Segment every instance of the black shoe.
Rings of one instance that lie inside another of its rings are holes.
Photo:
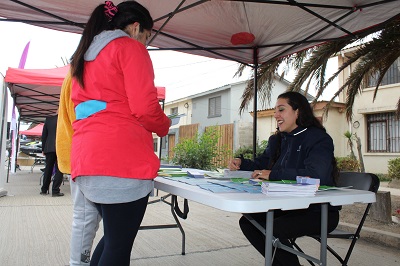
[[[49,193],[45,192],[42,192],[41,190],[40,195],[47,195]]]
[[[59,192],[57,193],[52,193],[52,197],[59,197],[64,196],[64,193]]]

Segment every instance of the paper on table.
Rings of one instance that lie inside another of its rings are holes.
[[[209,171],[211,172],[205,172],[204,175],[205,178],[214,179],[230,179],[229,177],[225,177],[223,173],[215,172],[217,171],[211,171],[213,172]]]
[[[263,193],[267,195],[277,195],[282,196],[286,195],[295,196],[311,196],[315,195],[319,185],[315,184],[301,184],[303,183],[287,184],[275,183],[263,182],[261,186],[262,190],[262,194]]]
[[[306,184],[315,184],[319,186],[320,182],[320,179],[316,178],[312,178],[305,176],[296,176],[296,181],[297,183]]]
[[[158,176],[176,177],[181,177],[186,176],[188,175],[186,171],[180,171],[182,170],[178,171],[174,170],[170,171],[164,170],[158,172]]]
[[[198,178],[204,178],[204,171],[203,171],[189,170],[191,171],[187,171],[187,173],[189,177]]]
[[[233,171],[228,169],[224,169],[224,177],[231,178],[248,178],[250,179],[253,172],[254,171],[243,171],[239,170]]]

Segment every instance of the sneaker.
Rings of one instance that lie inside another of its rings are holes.
[[[64,193],[58,192],[60,193],[54,193],[53,192],[52,197],[59,197],[64,196]]]
[[[42,192],[41,190],[40,195],[47,195],[49,193],[45,192]]]

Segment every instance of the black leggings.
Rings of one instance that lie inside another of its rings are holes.
[[[307,235],[320,234],[321,218],[321,213],[315,210],[305,209],[303,210],[284,211],[278,210],[274,211],[273,236],[278,238],[282,244],[292,247],[288,239],[296,238]],[[256,249],[265,257],[265,236],[249,221],[244,217],[243,215],[239,221],[240,227],[245,236]],[[277,248],[272,266],[293,266],[300,265],[298,258],[296,255],[281,249]],[[339,220],[339,211],[328,211],[328,233],[334,230],[338,224]],[[250,216],[257,221],[264,229],[266,225],[266,213],[254,213]]]
[[[130,257],[133,244],[141,223],[144,216],[148,201],[148,196],[132,202],[115,204],[100,204],[96,203],[96,206],[103,219],[104,235],[96,247],[92,257],[90,265],[117,265],[119,266],[130,265]]]

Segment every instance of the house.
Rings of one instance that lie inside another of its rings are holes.
[[[361,141],[361,148],[366,172],[381,173],[387,173],[388,163],[390,159],[398,158],[400,155],[400,120],[396,117],[395,112],[400,94],[400,57],[391,65],[380,85],[375,100],[373,100],[376,84],[376,80],[372,78],[366,81],[366,85],[361,89],[362,93],[357,96],[354,102],[353,111],[353,118],[348,124],[348,130],[359,137]],[[341,52],[337,57],[339,66],[345,62],[347,55],[355,51],[356,47],[351,47]],[[345,82],[350,73],[354,65],[352,65],[344,70],[339,77],[339,87]],[[339,95],[339,102],[345,102],[346,94],[346,90]]]
[[[253,109],[253,103],[250,103],[246,111],[240,114],[239,109],[241,102],[241,97],[246,86],[247,81],[243,81],[230,84],[204,92],[192,95],[188,97],[165,103],[164,110],[167,115],[174,114],[184,114],[177,125],[171,127],[167,137],[164,137],[161,141],[161,158],[171,157],[173,148],[185,131],[195,132],[203,132],[206,127],[217,125],[221,126],[226,125],[232,125],[234,134],[229,146],[233,151],[242,146],[252,146],[253,132],[253,117],[249,111]],[[280,80],[277,76],[271,95],[271,103],[259,100],[257,106],[260,108],[270,108],[275,105],[275,100],[279,94],[284,92],[289,84],[287,80]],[[270,132],[263,132],[257,130],[258,142],[269,138]],[[159,151],[157,144],[159,142],[155,136],[154,140],[155,152]]]

